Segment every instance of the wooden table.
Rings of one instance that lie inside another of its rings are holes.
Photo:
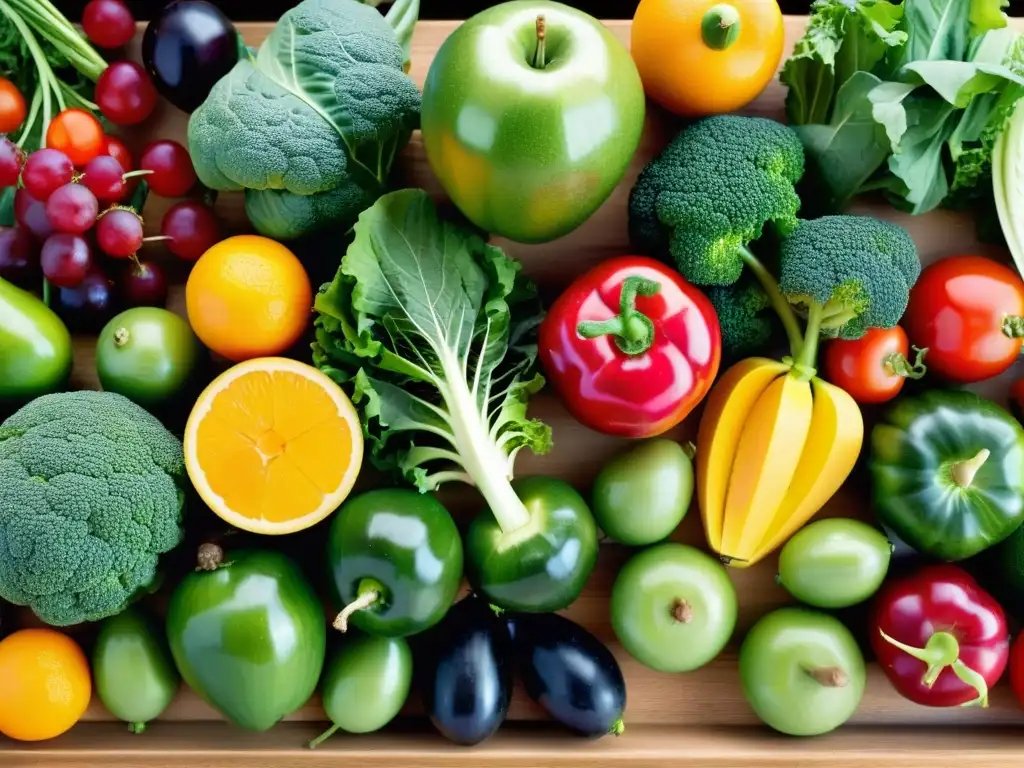
[[[608,599],[616,571],[631,551],[616,545],[602,545],[599,565],[582,596],[565,612],[609,643],[622,665],[628,683],[627,734],[589,743],[549,728],[541,711],[517,692],[507,725],[491,740],[473,749],[455,748],[429,729],[410,704],[408,721],[382,734],[364,737],[336,736],[313,753],[302,746],[322,729],[323,712],[315,700],[267,734],[251,734],[232,728],[194,694],[184,690],[162,719],[140,736],[132,736],[95,701],[82,722],[62,738],[34,746],[0,740],[0,766],[160,766],[274,768],[329,765],[360,766],[519,766],[535,768],[594,763],[604,766],[665,764],[730,768],[777,767],[926,766],[1018,767],[1024,756],[1024,716],[1004,682],[993,692],[991,708],[935,710],[915,705],[897,696],[875,664],[870,664],[866,690],[859,710],[849,724],[830,736],[804,740],[779,736],[762,727],[742,696],[737,669],[738,640],[759,616],[792,600],[774,581],[775,557],[749,569],[730,571],[740,598],[740,618],[733,644],[716,660],[696,672],[680,675],[657,674],[631,659],[615,642],[608,618]],[[639,170],[673,134],[676,126],[652,106],[640,148],[625,178],[607,203],[581,228],[561,240],[533,247],[494,240],[522,262],[546,295],[557,293],[577,274],[610,256],[629,252],[626,228],[627,196]],[[551,393],[545,392],[531,400],[531,414],[553,425],[555,447],[547,457],[520,454],[518,474],[557,474],[586,491],[597,469],[626,443],[588,431],[567,415]],[[896,221],[912,232],[925,262],[958,252],[974,252],[1006,260],[1006,250],[978,245],[971,220],[946,210],[912,218],[884,206],[858,204],[856,209]],[[458,22],[420,22],[413,41],[412,75],[421,87],[436,49]],[[400,159],[403,183],[442,194],[428,167],[418,134]],[[184,139],[186,116],[163,103],[147,129],[128,138],[136,147],[156,135]],[[871,517],[863,485],[852,481],[828,504],[822,515]],[[92,337],[77,337],[74,386],[95,389]],[[775,81],[745,112],[782,120],[784,89]],[[248,229],[239,195],[222,195],[216,205],[229,233]],[[480,505],[473,491],[454,489],[440,494],[457,518],[463,519]],[[673,538],[701,546],[705,544],[697,511],[693,508]],[[169,306],[182,312],[184,267],[162,254],[176,280]],[[157,229],[167,202],[153,197],[145,210],[149,234]],[[249,44],[257,45],[272,27],[268,24],[239,25]],[[806,19],[795,16],[786,20],[788,48],[801,36]],[[1002,401],[1012,373],[985,385],[985,394]],[[608,21],[607,26],[628,46],[629,21]],[[697,421],[693,417],[672,434],[679,439],[693,437]]]

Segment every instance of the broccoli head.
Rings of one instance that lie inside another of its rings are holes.
[[[395,156],[408,141],[419,120],[420,94],[415,84],[404,71],[405,54],[392,28],[376,8],[354,0],[304,0],[283,15],[253,58],[243,58],[213,88],[205,101],[191,116],[188,128],[189,148],[198,177],[208,187],[220,191],[275,190],[303,196],[329,192],[355,183],[374,199],[383,193]],[[346,192],[339,197],[322,200],[306,209],[301,227],[258,218],[252,223],[267,234],[298,229],[301,234],[335,225],[351,225],[359,211],[351,212],[349,203],[360,196]],[[281,216],[287,216],[296,204],[274,200]]]
[[[47,395],[33,400],[0,425],[0,598],[32,609],[42,621],[58,627],[102,619],[120,612],[138,594],[155,584],[159,556],[173,549],[182,539],[184,463],[182,444],[159,421],[127,398],[113,393],[84,391]]]
[[[866,216],[836,215],[803,222],[781,243],[780,256],[779,287],[785,298],[808,318],[808,327],[827,337],[860,338],[870,327],[891,328],[897,324],[906,310],[910,291],[920,275],[921,265],[916,245],[905,229],[892,223]]]
[[[729,286],[713,286],[705,289],[706,294],[714,307],[720,324],[724,357],[730,359],[737,359],[763,349],[768,345],[778,326],[778,318],[767,295],[757,281],[742,276],[737,283]]]
[[[683,130],[640,174],[629,198],[629,228],[632,245],[648,253],[673,260],[686,278],[697,285],[729,285],[738,279],[743,269],[747,245],[761,237],[766,224],[772,224],[780,234],[787,234],[796,227],[800,202],[794,187],[804,173],[804,150],[798,135],[785,125],[764,118],[722,115],[702,119]]]

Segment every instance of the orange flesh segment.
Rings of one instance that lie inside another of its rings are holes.
[[[342,459],[353,452],[353,437],[349,424],[327,392],[306,378],[291,371],[253,371],[231,382],[213,398],[209,411],[199,425],[196,442],[198,458],[210,489],[224,500],[225,505],[240,516],[277,522],[300,518],[317,510],[323,502],[324,496],[340,486],[350,463]]]

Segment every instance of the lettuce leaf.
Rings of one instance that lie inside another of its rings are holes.
[[[472,232],[441,219],[431,198],[421,189],[406,189],[384,195],[358,217],[354,240],[343,257],[335,280],[321,288],[315,300],[314,363],[348,390],[359,410],[372,461],[379,467],[397,471],[424,493],[448,481],[462,481],[478,487],[491,507],[520,504],[510,485],[516,453],[525,447],[542,454],[551,448],[551,428],[526,416],[528,399],[544,385],[537,370],[536,330],[543,316],[535,288],[521,273],[519,264]]]

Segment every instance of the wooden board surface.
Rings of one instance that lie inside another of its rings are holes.
[[[301,752],[297,747],[316,732],[324,714],[315,700],[267,735],[244,734],[220,722],[219,715],[186,690],[145,737],[131,738],[94,702],[84,722],[63,738],[41,745],[19,745],[0,740],[0,765],[89,765],[100,759],[113,765],[279,766],[324,764],[344,751],[346,765],[449,765],[484,758],[491,765],[559,765],[597,758],[604,763],[768,766],[890,764],[943,765],[940,755],[956,749],[975,766],[1005,765],[1024,757],[1024,740],[982,727],[1024,725],[1024,716],[1004,683],[994,692],[990,709],[935,710],[911,704],[894,693],[879,669],[871,664],[864,700],[851,724],[830,738],[807,741],[780,738],[761,727],[741,694],[736,661],[737,644],[751,624],[767,610],[793,601],[774,581],[774,556],[751,569],[730,571],[740,597],[740,620],[733,643],[719,658],[700,670],[682,675],[658,674],[636,663],[615,643],[608,619],[608,596],[618,568],[631,551],[616,545],[602,545],[599,565],[581,597],[565,612],[607,641],[622,664],[628,682],[627,736],[590,745],[565,735],[550,735],[544,730],[512,731],[475,750],[454,749],[436,735],[398,739],[337,737],[322,753]],[[608,257],[629,252],[626,225],[627,194],[641,168],[674,133],[674,123],[651,106],[642,144],[627,174],[608,202],[578,230],[557,242],[528,246],[494,240],[520,261],[547,297],[555,295],[582,271]],[[549,474],[565,478],[585,493],[601,463],[626,446],[626,442],[591,432],[567,415],[552,394],[545,392],[531,400],[531,415],[552,424],[555,447],[545,458],[520,453],[518,475]],[[859,204],[856,209],[896,221],[910,230],[925,261],[968,251],[1006,260],[1005,250],[978,245],[970,219],[947,211],[913,218],[883,206]],[[455,28],[456,22],[422,22],[414,37],[412,75],[421,87],[437,46]],[[183,139],[186,116],[163,102],[147,128],[125,138],[136,149],[154,136]],[[400,159],[400,181],[442,195],[428,168],[418,133]],[[864,485],[856,475],[820,514],[871,518]],[[97,388],[93,362],[94,338],[78,336],[73,386]],[[248,230],[239,195],[221,195],[216,207],[228,234]],[[775,81],[745,112],[782,120],[783,88]],[[446,489],[440,497],[461,521],[479,507],[479,500],[470,489]],[[182,312],[182,283],[187,269],[157,247],[150,256],[169,266],[176,280],[169,307]],[[696,509],[692,510],[673,538],[704,547],[704,539]],[[510,713],[513,720],[543,720],[543,714],[518,693]],[[145,212],[147,233],[155,233],[168,202],[151,197]],[[984,393],[1001,401],[1016,370],[985,386]],[[271,28],[268,24],[240,25],[249,44],[257,45]],[[803,32],[804,18],[788,18],[787,52]],[[629,21],[609,21],[607,26],[628,46]],[[693,437],[695,417],[671,434],[678,439]],[[335,265],[342,253],[326,251],[316,257]],[[973,728],[968,734],[943,727],[955,725]]]

